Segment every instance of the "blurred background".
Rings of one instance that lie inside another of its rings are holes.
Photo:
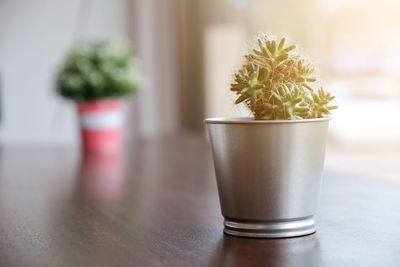
[[[211,116],[244,116],[249,114],[246,108],[235,106],[229,88],[234,72],[241,63],[243,55],[259,32],[271,32],[277,35],[287,35],[315,65],[326,89],[336,95],[339,108],[333,115],[326,163],[328,168],[400,180],[400,18],[398,14],[400,2],[395,0],[212,0],[23,0],[0,0],[0,146],[77,146],[78,141],[76,117],[74,103],[63,100],[54,93],[55,74],[70,45],[78,38],[119,38],[131,41],[134,52],[141,61],[140,67],[144,81],[138,94],[126,101],[126,136],[130,138],[152,138],[186,132],[204,134],[203,118]]]

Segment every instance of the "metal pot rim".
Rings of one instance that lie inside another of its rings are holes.
[[[332,119],[331,117],[317,118],[310,119],[292,120],[256,120],[252,117],[215,117],[213,118],[208,118],[204,120],[204,123],[209,124],[282,124],[303,123],[310,123],[317,122],[328,121]]]

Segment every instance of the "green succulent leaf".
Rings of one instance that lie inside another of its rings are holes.
[[[296,45],[287,45],[286,38],[281,38],[279,41],[271,39],[264,35],[257,39],[258,47],[249,54],[245,55],[245,61],[241,68],[235,73],[234,83],[231,84],[231,91],[235,92],[238,96],[235,104],[245,103],[252,111],[256,119],[267,120],[275,120],[280,119],[284,120],[320,118],[330,115],[330,111],[338,107],[329,103],[335,98],[322,88],[315,90],[311,84],[316,82],[317,78],[313,75],[314,69],[308,62],[297,54],[295,50]]]

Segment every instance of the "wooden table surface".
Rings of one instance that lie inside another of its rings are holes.
[[[330,171],[325,172],[316,234],[299,238],[264,240],[237,238],[224,235],[209,144],[199,136],[177,135],[173,137],[135,143],[130,147],[123,160],[113,159],[91,158],[81,163],[75,151],[68,148],[3,148],[0,152],[0,266],[69,266],[246,266],[319,266],[380,266],[385,267],[400,266],[400,184],[372,178],[358,177]]]

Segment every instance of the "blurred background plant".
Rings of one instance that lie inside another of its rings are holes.
[[[121,41],[109,40],[97,41],[81,40],[76,43],[68,54],[58,76],[57,85],[57,89],[60,94],[65,97],[76,101],[83,102],[120,97],[124,96],[135,91],[138,85],[138,72],[130,49],[127,44]]]

